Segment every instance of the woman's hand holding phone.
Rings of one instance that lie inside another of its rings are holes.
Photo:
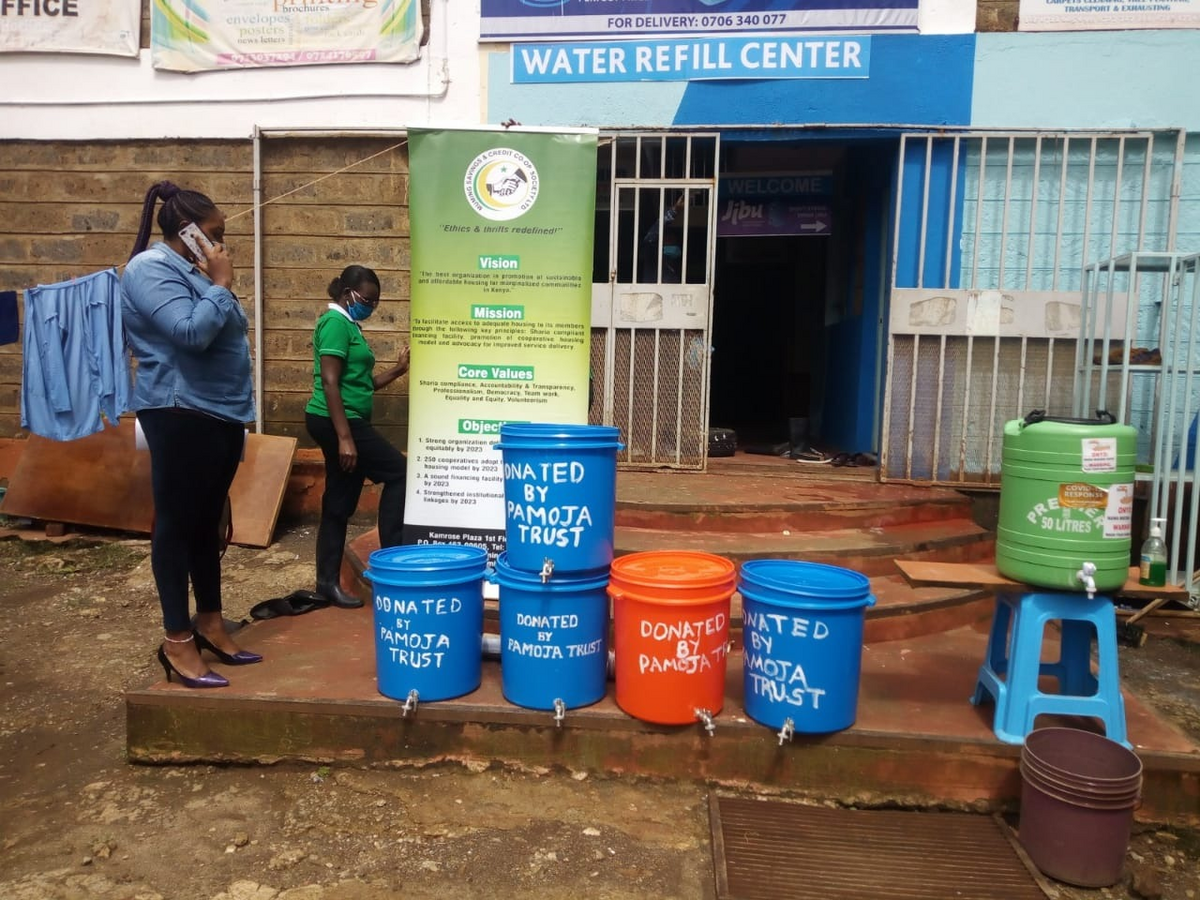
[[[188,223],[179,231],[179,237],[193,255],[198,268],[216,284],[231,289],[233,277],[232,261],[224,244],[214,242],[194,223]]]
[[[234,271],[232,261],[225,244],[213,244],[205,252],[205,259],[196,263],[215,284],[228,289],[232,288]]]

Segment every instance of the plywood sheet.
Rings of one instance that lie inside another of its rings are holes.
[[[912,586],[936,586],[1023,587],[1028,586],[999,574],[994,563],[962,563],[896,559],[896,564]],[[1153,588],[1138,584],[1139,571],[1137,567],[1130,567],[1125,585],[1116,593],[1120,596],[1133,598],[1150,599],[1163,596],[1174,597],[1186,597],[1189,591],[1184,587],[1171,585]]]
[[[1,511],[7,515],[108,528],[149,534],[153,519],[149,453],[134,451],[134,418],[126,416],[120,424],[84,438],[63,442],[32,435],[27,440],[9,484]]]
[[[119,425],[79,440],[60,442],[32,435],[25,443],[0,510],[3,514],[149,534],[153,521],[149,452],[135,450],[133,417],[126,417]],[[233,543],[261,548],[269,545],[282,503],[296,446],[296,438],[251,434],[230,493],[234,524]]]
[[[264,548],[270,544],[287,486],[297,442],[297,438],[251,433],[248,438],[244,459],[240,465],[230,491],[233,525],[232,542],[239,545]]]

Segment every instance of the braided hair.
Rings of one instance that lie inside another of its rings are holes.
[[[378,289],[382,288],[377,274],[371,269],[361,265],[353,264],[346,267],[339,276],[335,277],[330,283],[327,289],[328,296],[336,302],[346,289],[355,289],[365,282],[370,282]]]
[[[158,212],[157,222],[165,238],[172,239],[177,236],[182,226],[188,222],[200,222],[217,211],[217,207],[207,195],[199,192],[180,188],[172,182],[164,180],[151,185],[145,196],[137,235],[130,259],[146,249],[149,239],[154,208],[159,198],[164,202]]]

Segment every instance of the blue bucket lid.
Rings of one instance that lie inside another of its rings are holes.
[[[619,442],[620,430],[613,426],[552,423],[509,422],[501,425],[501,442],[494,445],[494,449],[559,448],[609,448],[622,449],[624,445]]]
[[[865,605],[872,605],[869,579],[861,573],[841,567],[798,560],[750,560],[741,565],[741,580],[749,586],[779,591],[803,601],[834,602],[856,601]]]
[[[516,568],[508,561],[508,552],[502,552],[497,557],[494,570],[488,573],[488,580],[501,586],[536,591],[578,591],[604,588],[608,585],[610,572],[607,566],[596,569],[559,574],[552,573],[548,581],[543,583],[540,572]]]
[[[370,579],[373,574],[393,576],[423,576],[434,575],[452,577],[482,577],[487,564],[487,551],[482,548],[467,545],[450,544],[408,545],[378,549],[370,554],[368,560],[368,569],[363,576]]]

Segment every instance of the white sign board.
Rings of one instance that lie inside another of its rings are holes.
[[[0,52],[42,52],[99,54],[137,57],[139,50],[141,13],[140,0],[0,0]]]
[[[1200,28],[1200,0],[1114,0],[1020,0],[1018,28],[1023,31],[1057,31]]]

